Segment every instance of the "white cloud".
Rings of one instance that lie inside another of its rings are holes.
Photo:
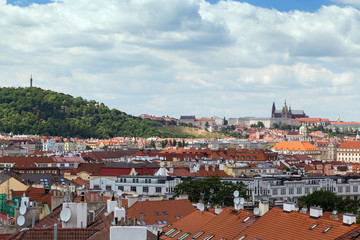
[[[334,2],[345,4],[351,5],[355,6],[360,7],[360,1],[358,0],[331,0]]]
[[[350,95],[354,105],[360,100],[357,95],[359,91],[360,11],[351,7],[326,6],[313,13],[301,12],[280,12],[233,1],[220,1],[216,6],[201,0],[118,1],[114,0],[94,1],[76,0],[65,0],[44,5],[33,4],[25,8],[4,4],[0,9],[0,48],[3,52],[0,56],[0,85],[5,86],[27,86],[30,74],[34,75],[35,85],[90,99],[94,99],[132,114],[148,113],[162,115],[169,114],[175,117],[185,114],[232,116],[268,116],[272,101],[282,102],[285,97],[297,108],[302,108],[313,116],[318,116],[317,109],[329,110],[324,117],[335,117],[343,111],[349,119],[357,118],[356,113],[345,108]]]

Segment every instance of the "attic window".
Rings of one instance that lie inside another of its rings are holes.
[[[315,223],[317,224],[315,224],[310,228],[308,229],[311,230],[312,230],[320,224]]]
[[[204,234],[204,231],[201,231],[195,235],[192,239],[193,240],[197,239],[198,238],[203,234]]]
[[[246,238],[244,237],[247,237],[246,233],[245,235],[244,235],[237,240],[242,240]]]
[[[161,216],[160,212],[156,212],[157,217],[158,216]]]
[[[165,233],[165,236],[167,236],[176,231],[178,229],[174,228]]]
[[[329,227],[325,229],[322,233],[327,233],[332,227],[330,225]]]
[[[167,216],[169,214],[167,212],[163,212],[163,214]]]
[[[178,238],[177,240],[182,240],[189,236],[191,234],[189,233],[185,233],[185,234]]]
[[[209,240],[213,238],[214,236],[215,235],[211,234],[209,235],[205,238],[203,239],[205,240]]]
[[[242,223],[244,223],[248,221],[251,217],[249,216],[243,220]]]

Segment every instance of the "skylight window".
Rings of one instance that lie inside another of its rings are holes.
[[[174,228],[165,233],[165,236],[167,236],[176,231],[178,229]]]
[[[244,237],[248,237],[247,236],[246,234],[242,236],[237,240],[242,240],[246,238]]]
[[[313,225],[309,230],[312,230],[320,224],[318,224],[317,223]]]
[[[215,235],[211,234],[209,235],[205,238],[203,239],[205,240],[209,240],[213,238],[214,236]]]
[[[172,238],[182,232],[180,229],[179,231],[178,231],[171,236],[169,237]]]
[[[157,217],[158,216],[161,216],[160,212],[156,212]]]
[[[332,227],[330,226],[324,230],[323,233],[327,233]]]
[[[163,212],[163,214],[167,216],[169,214],[167,212]]]
[[[177,240],[182,240],[189,236],[191,234],[189,233],[185,233],[185,234],[178,238]]]
[[[163,220],[163,222],[162,220],[163,224],[167,224],[167,221]]]
[[[249,216],[245,218],[242,223],[244,223],[248,221],[251,217]]]
[[[201,231],[195,235],[192,239],[193,240],[197,239],[198,238],[203,234],[204,234],[204,231]]]
[[[158,224],[162,224],[162,221],[158,220],[157,222]]]

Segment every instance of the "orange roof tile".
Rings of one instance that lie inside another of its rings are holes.
[[[142,213],[144,214],[143,219],[146,225],[166,224],[175,220],[178,218],[183,216],[191,212],[195,209],[191,203],[187,198],[182,200],[173,200],[151,201],[139,201],[129,208],[127,212],[127,217],[140,219],[140,214]]]
[[[334,239],[359,226],[356,224],[351,225],[350,227],[343,225],[342,221],[331,220],[324,217],[321,217],[317,219],[311,218],[307,215],[299,212],[295,212],[285,213],[282,208],[273,207],[271,210],[261,217],[249,227],[239,234],[236,239],[246,235],[245,240],[248,239],[300,239],[304,240],[308,239],[311,240],[320,239],[318,240],[327,239]],[[327,232],[323,232],[330,227],[331,227]],[[318,224],[315,228],[315,224]]]

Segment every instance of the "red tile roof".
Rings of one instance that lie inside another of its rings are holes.
[[[151,201],[138,201],[127,210],[127,217],[140,219],[140,214],[143,213],[144,215],[143,220],[146,225],[166,224],[175,220],[179,217],[185,216],[187,214],[195,210],[195,209],[191,203],[187,198],[182,200],[173,200]]]
[[[309,240],[322,239],[334,239],[359,226],[360,225],[354,224],[349,227],[344,225],[341,221],[337,221],[321,217],[317,219],[310,218],[308,215],[293,211],[289,213],[283,212],[283,210],[274,206],[271,210],[261,217],[249,227],[237,235],[236,240],[245,235],[246,235],[246,239],[300,239],[304,240],[309,239]],[[330,227],[329,231],[323,232]]]

